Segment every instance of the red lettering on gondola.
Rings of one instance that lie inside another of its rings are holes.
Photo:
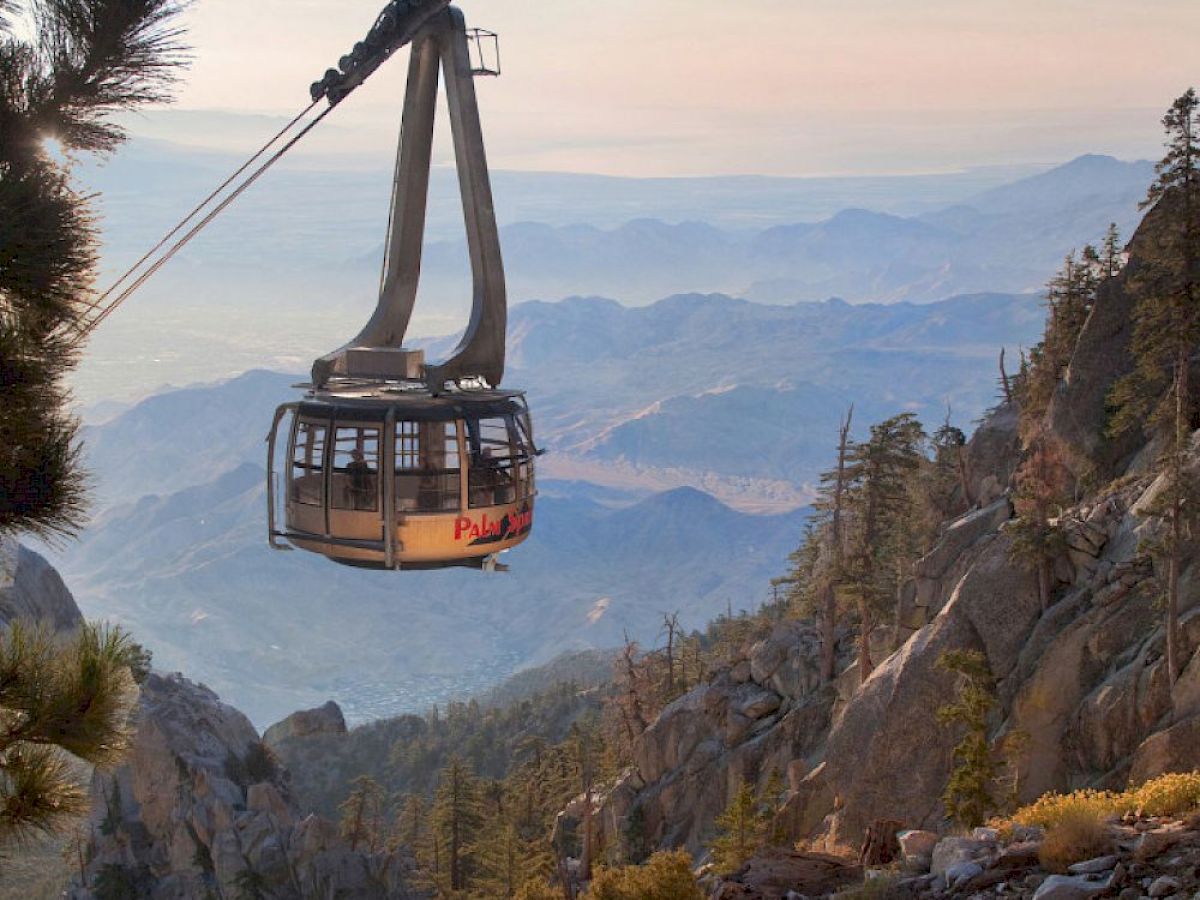
[[[499,540],[518,537],[528,531],[532,525],[532,510],[526,507],[520,510],[514,509],[510,511],[499,520],[492,519],[487,513],[482,513],[480,519],[476,521],[469,517],[460,517],[456,519],[454,537],[456,541],[467,540],[473,542],[486,539]]]

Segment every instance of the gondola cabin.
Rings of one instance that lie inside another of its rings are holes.
[[[279,406],[269,439],[268,501],[272,542],[278,539],[348,565],[384,569],[437,568],[454,565],[492,568],[497,554],[521,543],[531,531],[535,494],[533,433],[528,408],[520,391],[464,390],[434,396],[418,385],[383,385],[347,390],[311,391],[304,400]]]

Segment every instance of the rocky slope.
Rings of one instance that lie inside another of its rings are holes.
[[[290,776],[274,759],[247,718],[207,689],[180,676],[152,673],[141,687],[135,715],[137,732],[130,753],[121,765],[111,772],[95,771],[92,780],[92,808],[78,870],[68,895],[76,899],[128,896],[158,900],[248,895],[277,897],[418,898],[425,895],[411,887],[412,864],[405,852],[371,852],[349,846],[333,821],[301,812],[288,787]],[[45,622],[60,631],[82,623],[80,610],[57,572],[40,556],[12,540],[0,540],[0,627],[15,619]],[[8,871],[0,889],[15,888]],[[56,869],[60,861],[47,857],[45,866]]]
[[[0,627],[17,618],[47,623],[56,630],[67,630],[82,623],[82,615],[73,597],[56,570],[43,557],[12,539],[0,537]]]
[[[414,898],[425,895],[410,888],[412,865],[406,853],[354,849],[340,836],[337,824],[317,815],[303,815],[288,792],[288,773],[279,767],[246,717],[218,700],[213,692],[178,675],[152,674],[142,688],[135,742],[127,761],[113,772],[95,774],[84,878],[75,884],[70,895],[78,900],[111,895],[105,886],[120,885],[132,895],[151,899],[243,896],[254,887],[254,895],[287,898],[313,897]]]
[[[899,900],[941,900],[998,896],[1024,900],[1089,900],[1100,897],[1115,897],[1121,900],[1188,900],[1200,887],[1200,817],[1181,818],[1130,813],[1104,826],[1096,841],[1098,855],[1065,866],[1044,853],[1045,837],[1042,829],[1017,827],[1003,837],[993,828],[977,828],[969,835],[942,836],[925,830],[900,831],[893,856],[885,864],[865,870],[841,857],[774,849],[762,853],[733,875],[722,879],[706,878],[712,900],[786,900],[827,895],[866,882],[862,895]]]
[[[1018,458],[1016,409],[1004,404],[987,418],[968,446],[972,492],[982,505],[945,526],[940,541],[918,566],[902,602],[902,623],[886,658],[862,685],[850,666],[833,686],[818,684],[816,635],[798,625],[785,626],[749,650],[746,658],[668,706],[640,739],[635,765],[605,800],[605,820],[618,840],[638,820],[649,845],[699,848],[712,831],[712,821],[743,777],[764,787],[771,773],[786,773],[789,787],[782,822],[792,837],[831,847],[857,847],[869,824],[890,819],[910,828],[940,828],[946,821],[940,798],[951,770],[951,751],[959,735],[936,725],[933,712],[953,696],[953,677],[935,666],[945,650],[982,651],[997,681],[998,702],[990,733],[997,744],[1018,730],[1030,736],[1014,761],[1023,802],[1047,792],[1083,786],[1119,786],[1166,771],[1200,767],[1200,591],[1195,590],[1200,549],[1190,546],[1185,558],[1181,609],[1187,665],[1172,698],[1164,669],[1164,638],[1151,562],[1142,548],[1156,526],[1142,514],[1162,483],[1145,473],[1145,451],[1103,440],[1106,388],[1128,368],[1129,306],[1123,276],[1109,282],[1099,298],[1047,420],[1054,436],[1098,462],[1089,477],[1116,479],[1061,515],[1068,547],[1055,562],[1052,603],[1043,610],[1034,577],[1012,558],[1010,480]],[[1134,242],[1129,271],[1136,271],[1139,241],[1147,240],[1145,225]]]

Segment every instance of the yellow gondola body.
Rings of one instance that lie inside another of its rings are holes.
[[[485,566],[496,554],[521,544],[532,528],[536,490],[532,426],[523,396],[517,391],[477,390],[432,396],[421,389],[379,386],[351,391],[312,391],[310,398],[279,407],[271,437],[269,509],[282,509],[282,529],[271,526],[272,538],[349,565],[393,569],[440,567],[448,565]]]

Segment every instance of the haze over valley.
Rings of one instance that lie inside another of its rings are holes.
[[[1041,285],[1083,233],[1099,237],[1110,221],[1130,227],[1151,166],[1089,155],[1057,167],[989,169],[947,175],[830,179],[627,179],[515,172],[495,175],[511,307],[506,382],[528,390],[542,456],[538,527],[502,577],[468,572],[410,573],[401,580],[269,550],[264,539],[264,435],[275,406],[293,396],[312,359],[350,337],[374,303],[388,177],[382,165],[323,170],[314,162],[275,173],[180,255],[94,337],[76,384],[89,422],[83,441],[95,478],[96,518],[79,543],[56,559],[87,613],[125,623],[155,652],[158,664],[199,677],[261,723],[332,696],[356,722],[487,688],[506,674],[573,648],[615,646],[625,635],[653,645],[663,612],[678,610],[686,627],[760,604],[794,544],[842,414],[853,402],[860,427],[899,411],[914,411],[931,427],[947,418],[967,430],[997,400],[998,352],[1005,347],[1012,367],[1042,333]],[[131,259],[230,163],[228,157],[143,138],[105,166],[80,173],[103,190],[107,268]],[[450,335],[465,316],[469,274],[451,173],[435,174],[416,331]],[[426,338],[431,359],[449,352],[451,337]],[[333,649],[349,635],[359,652],[347,659]],[[263,123],[235,118],[223,124],[254,130]]]

